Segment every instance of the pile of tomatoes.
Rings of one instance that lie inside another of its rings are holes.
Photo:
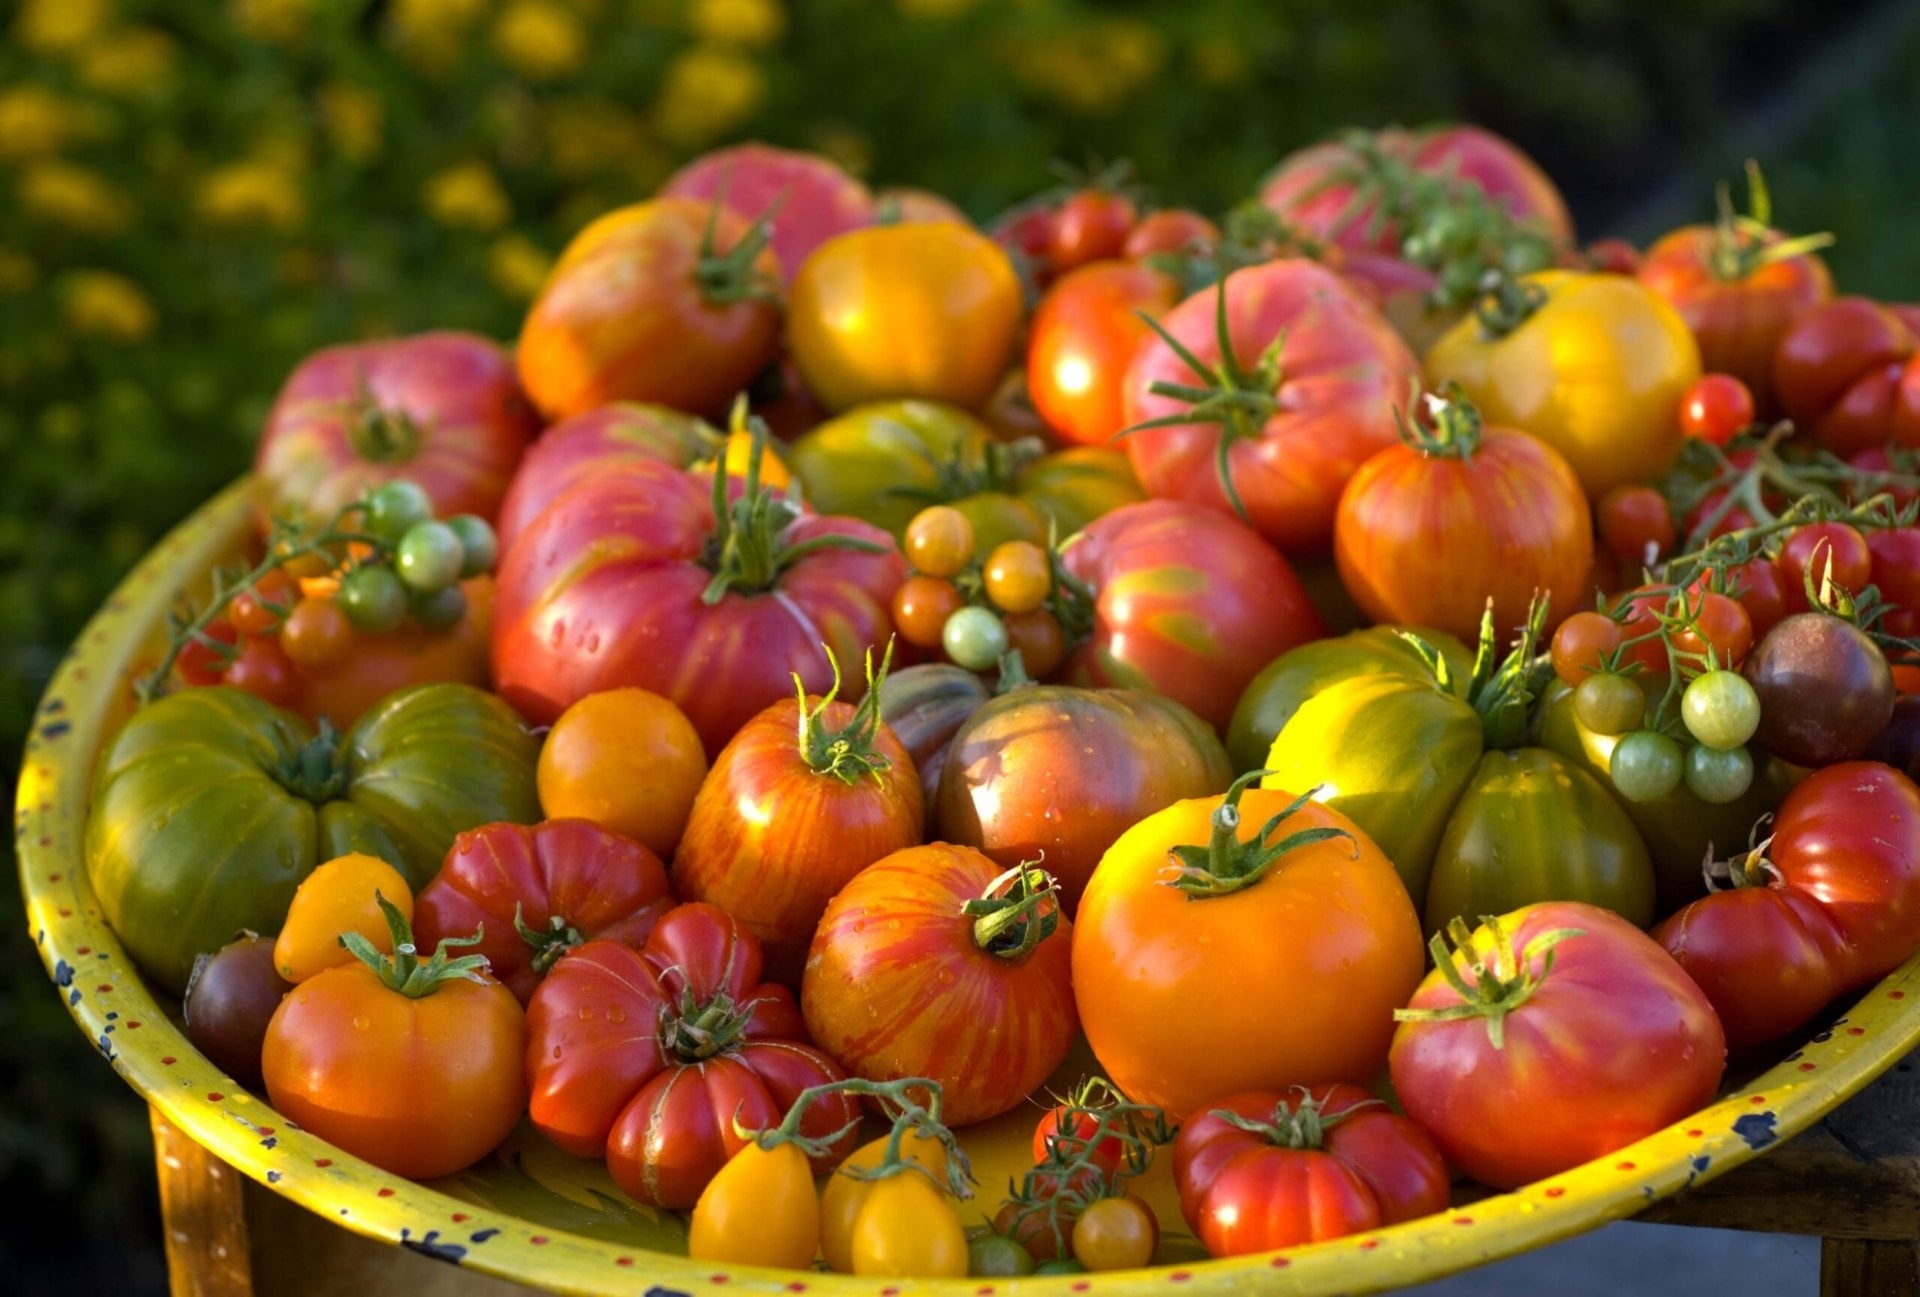
[[[878,1275],[1011,1274],[1150,1264],[1162,1233],[1136,1182],[1169,1165],[1187,1231],[1216,1256],[1280,1249],[1446,1210],[1456,1179],[1511,1189],[1604,1155],[1708,1104],[1729,1063],[1763,1059],[1920,949],[1920,474],[1920,310],[1835,294],[1814,239],[1779,233],[1756,170],[1749,205],[1638,250],[1613,239],[1582,248],[1552,182],[1505,140],[1469,127],[1347,134],[1293,155],[1223,219],[1149,205],[1119,172],[1036,197],[982,230],[934,194],[873,195],[824,158],[753,145],[722,150],[584,229],[560,257],[513,347],[448,332],[329,348],[290,375],[260,443],[257,551],[181,614],[99,764],[86,850],[103,911],[207,1054],[305,1128],[399,1175],[443,1177],[486,1157],[522,1120],[650,1206],[686,1212],[695,1256]],[[1039,1103],[1032,1169],[1006,1192],[974,1185],[960,1130]],[[1099,1072],[1050,1092],[1082,1039]]]

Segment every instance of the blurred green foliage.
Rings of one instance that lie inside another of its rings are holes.
[[[1713,180],[1738,168],[1723,146],[1761,84],[1791,89],[1799,59],[1864,5],[1790,6],[1782,0],[1566,0],[1526,5],[1412,5],[1389,0],[1123,0],[18,0],[0,16],[0,735],[10,775],[30,710],[59,654],[127,566],[168,527],[247,465],[264,406],[289,367],[314,347],[354,337],[451,325],[509,339],[552,254],[595,213],[647,195],[682,159],[744,137],[821,150],[877,183],[933,187],[982,218],[1049,183],[1049,164],[1130,157],[1157,194],[1217,211],[1244,195],[1283,153],[1345,125],[1470,118],[1509,135],[1540,158],[1565,189],[1585,233],[1658,234],[1609,225],[1674,176],[1691,176],[1705,217]],[[0,974],[0,1185],[81,1207],[90,1226],[123,1227],[151,1212],[143,1119],[131,1094],[75,1034],[24,943],[7,942]],[[1843,234],[1833,260],[1843,287],[1920,297],[1920,247],[1906,233],[1920,204],[1920,165],[1906,145],[1920,108],[1920,44],[1881,83],[1860,80],[1768,161],[1784,217]],[[18,895],[6,888],[0,910],[18,932]]]

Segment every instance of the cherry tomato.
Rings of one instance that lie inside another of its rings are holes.
[[[1867,534],[1866,541],[1871,558],[1870,577],[1883,599],[1903,610],[1920,611],[1920,528],[1875,529]]]
[[[1056,273],[1062,273],[1085,264],[1120,257],[1137,218],[1137,208],[1124,194],[1088,187],[1070,195],[1055,212],[1046,254]]]
[[[1684,603],[1693,620],[1692,627],[1675,633],[1674,646],[1684,653],[1704,655],[1711,651],[1717,665],[1737,667],[1744,661],[1753,644],[1754,632],[1750,616],[1740,602],[1727,595],[1715,592],[1698,593],[1688,592]]]
[[[367,532],[395,545],[412,527],[433,517],[434,502],[423,487],[408,479],[396,479],[382,484],[371,492],[367,500],[363,524]]]
[[[969,1240],[969,1257],[968,1274],[977,1277],[1013,1277],[1035,1273],[1035,1258],[1017,1241],[996,1231],[976,1235]]]
[[[1139,220],[1128,234],[1121,253],[1126,259],[1137,260],[1159,253],[1188,254],[1198,256],[1208,255],[1219,242],[1219,228],[1203,214],[1187,209],[1166,209],[1150,214]]]
[[[1577,687],[1587,675],[1600,669],[1602,656],[1618,648],[1624,637],[1621,625],[1605,614],[1595,611],[1582,611],[1569,617],[1554,631],[1550,648],[1554,671],[1569,686]]]
[[[1610,759],[1609,774],[1620,796],[1630,802],[1652,802],[1668,795],[1679,787],[1684,773],[1684,759],[1679,743],[1662,733],[1643,729],[1628,734],[1616,745]]]
[[[1688,790],[1702,801],[1716,805],[1731,803],[1744,796],[1751,787],[1755,771],[1751,754],[1744,746],[1721,750],[1702,744],[1691,749],[1687,754],[1684,781]]]
[[[904,538],[904,550],[910,564],[920,573],[936,577],[949,577],[961,571],[972,558],[975,541],[974,530],[969,519],[957,509],[947,505],[937,505],[921,511],[909,522]]]
[[[589,694],[565,710],[552,726],[538,758],[537,781],[542,808],[549,818],[581,817],[641,842],[661,858],[670,858],[684,832],[696,794],[709,769],[699,735],[683,712],[668,699],[640,688],[628,687]]]
[[[381,566],[360,566],[347,573],[341,580],[337,597],[339,605],[355,629],[371,634],[383,634],[397,629],[407,613],[406,588],[391,569]]]
[[[177,656],[175,668],[183,683],[194,687],[219,684],[231,658],[203,641],[212,641],[219,645],[233,646],[239,643],[239,632],[226,618],[216,618],[201,631],[202,638],[189,641]]]
[[[185,991],[182,1007],[186,1036],[211,1062],[252,1090],[262,1090],[261,1059],[267,1027],[283,996],[292,986],[274,970],[274,939],[248,932],[211,954],[201,954],[195,960]]]
[[[1036,1125],[1032,1143],[1035,1164],[1049,1162],[1052,1149],[1058,1143],[1064,1151],[1077,1155],[1098,1128],[1099,1122],[1093,1115],[1084,1111],[1074,1112],[1069,1104],[1058,1104],[1042,1117]],[[1117,1135],[1108,1135],[1088,1153],[1089,1158],[1106,1172],[1118,1171],[1124,1153],[1123,1143]]]
[[[457,514],[445,520],[445,524],[460,542],[463,558],[459,579],[466,580],[492,570],[498,554],[498,537],[491,525],[485,520],[474,514]],[[771,469],[779,462],[769,455],[765,467]]]
[[[1023,613],[1009,615],[1003,619],[1008,634],[1010,649],[1020,652],[1024,668],[1033,679],[1044,680],[1055,672],[1065,658],[1066,648],[1064,632],[1059,622],[1050,611],[1043,607]]]
[[[978,607],[965,607],[954,613],[943,628],[942,644],[949,657],[957,664],[970,670],[983,671],[992,667],[1010,647],[1010,635],[1004,622],[990,610]]]
[[[237,594],[228,608],[228,617],[239,632],[247,636],[266,636],[278,628],[297,598],[297,589],[292,578],[281,569],[276,568],[268,571],[249,589]]]
[[[1754,423],[1755,405],[1751,391],[1739,378],[1723,373],[1707,373],[1695,382],[1683,396],[1679,414],[1681,428],[1686,435],[1716,446],[1724,446]]]
[[[396,549],[394,570],[404,584],[413,592],[430,593],[447,588],[457,581],[466,560],[460,540],[452,528],[443,522],[429,521],[416,524],[403,535]]]
[[[1158,1242],[1159,1226],[1151,1210],[1139,1197],[1105,1197],[1092,1202],[1081,1212],[1073,1227],[1071,1245],[1074,1257],[1089,1271],[1136,1269],[1149,1265]]]
[[[357,932],[383,954],[393,954],[387,922],[375,896],[383,897],[411,923],[415,900],[406,879],[393,865],[367,854],[355,852],[333,858],[316,867],[297,887],[274,947],[274,965],[281,978],[297,984],[324,970],[356,962],[354,954],[339,943],[342,933]]]
[[[225,671],[224,683],[241,689],[278,706],[292,706],[299,692],[300,681],[293,665],[275,638],[250,638],[242,641],[239,652]]]
[[[942,631],[949,617],[966,605],[965,597],[954,583],[946,578],[919,574],[908,578],[895,592],[891,605],[891,614],[895,627],[906,641],[920,648],[938,648],[942,642]]]
[[[324,671],[343,662],[352,648],[353,628],[347,616],[331,598],[301,598],[292,608],[280,628],[279,643],[289,660],[303,672]]]
[[[1579,722],[1594,733],[1604,735],[1620,735],[1638,726],[1645,712],[1646,697],[1637,683],[1625,676],[1613,673],[1595,673],[1582,680],[1574,692],[1575,715]]]
[[[1742,747],[1753,737],[1760,723],[1761,703],[1752,685],[1734,670],[1707,671],[1688,684],[1682,696],[1681,714],[1688,731],[1706,748],[1726,751]]]
[[[1816,592],[1829,573],[1833,584],[1851,593],[1859,593],[1870,580],[1872,557],[1864,537],[1850,525],[1836,522],[1819,522],[1798,528],[1790,534],[1776,560],[1788,611],[1797,612],[1808,609],[1807,585],[1809,576]]]
[[[995,605],[1007,613],[1024,613],[1039,608],[1045,601],[1052,588],[1052,566],[1047,551],[1029,541],[1014,540],[1000,543],[988,556],[983,568],[986,592]]]
[[[414,621],[425,631],[436,634],[452,630],[467,616],[469,598],[459,584],[451,584],[429,592],[416,591],[409,595],[408,607]]]
[[[1737,599],[1748,616],[1752,636],[1756,639],[1765,635],[1790,612],[1784,583],[1778,568],[1762,556],[1732,570],[1734,586],[1738,590]]]
[[[820,1244],[821,1227],[820,1206],[808,1157],[794,1143],[782,1142],[769,1149],[751,1141],[730,1158],[702,1192],[692,1210],[688,1234],[688,1254],[692,1259],[795,1269],[809,1269]]]
[[[1640,485],[1623,485],[1612,489],[1602,496],[1595,511],[1595,519],[1601,539],[1628,570],[1651,566],[1671,549],[1676,538],[1675,522],[1665,497],[1653,488]]]

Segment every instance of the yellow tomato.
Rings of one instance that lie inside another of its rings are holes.
[[[664,859],[671,857],[686,826],[695,797],[709,767],[699,735],[684,713],[670,700],[640,688],[628,687],[586,695],[564,711],[548,733],[537,764],[537,788],[547,818],[583,818],[640,841]]]
[[[969,1254],[965,1233],[949,1196],[918,1172],[907,1171],[873,1183],[855,1219],[851,1239],[852,1271],[855,1275],[901,1277],[959,1277],[967,1275]]]
[[[871,1191],[882,1181],[860,1179],[841,1173],[847,1170],[870,1170],[881,1163],[888,1141],[885,1135],[857,1149],[828,1180],[822,1194],[820,1229],[823,1254],[832,1270],[842,1273],[854,1273],[853,1240],[858,1217]],[[944,1180],[947,1173],[946,1149],[941,1141],[914,1133],[902,1140],[903,1156]],[[916,1173],[891,1178],[920,1178]]]
[[[729,1160],[701,1194],[692,1211],[688,1237],[689,1257],[701,1260],[802,1269],[810,1268],[820,1243],[820,1208],[807,1155],[794,1143],[781,1143],[768,1150],[751,1141]]]
[[[1509,331],[1497,334],[1471,314],[1441,335],[1425,358],[1428,383],[1458,382],[1489,423],[1521,429],[1552,446],[1568,461],[1591,499],[1618,485],[1653,480],[1670,465],[1684,441],[1677,418],[1681,398],[1702,373],[1698,346],[1682,318],[1666,301],[1630,277],[1555,270],[1524,277],[1521,288],[1543,294],[1543,302]]]
[[[744,479],[752,462],[753,444],[751,433],[745,430],[735,430],[728,435],[724,450],[726,475]],[[770,444],[763,449],[759,470],[760,481],[767,488],[778,491],[786,491],[791,484],[791,472]],[[694,463],[689,471],[702,474],[710,474],[715,466],[712,458]]]
[[[843,234],[822,245],[803,263],[792,284],[786,313],[789,351],[807,383],[828,408],[837,411],[868,401],[913,397],[944,401],[975,410],[990,400],[1006,369],[1024,311],[1019,279],[1006,253],[988,237],[962,225],[921,223],[870,227]]]
[[[376,892],[395,906],[411,923],[414,899],[408,883],[395,867],[369,854],[349,853],[321,864],[299,884],[274,947],[273,960],[278,973],[289,982],[299,983],[326,969],[355,963],[356,957],[339,943],[340,935],[356,931],[386,955],[394,950],[389,928],[376,899]]]

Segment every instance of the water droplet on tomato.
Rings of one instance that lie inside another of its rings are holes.
[[[594,654],[598,652],[601,641],[600,635],[596,632],[589,635],[585,641],[584,646],[586,653],[590,654]]]
[[[352,1024],[355,1030],[363,1032],[370,1030],[371,1024],[370,1019],[365,1015],[357,1015],[352,1019]]]
[[[582,1022],[591,1021],[594,1015],[593,1010],[590,1006],[583,1005],[576,1011],[579,1018]]]
[[[616,1024],[624,1023],[627,1017],[624,1008],[616,1005],[609,1009],[606,1016],[609,1023]]]

